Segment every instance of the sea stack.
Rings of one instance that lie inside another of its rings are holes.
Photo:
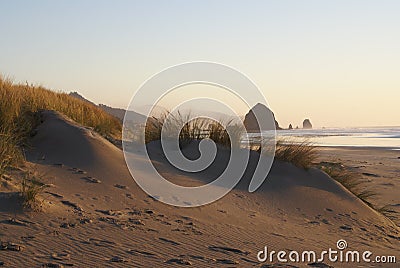
[[[264,105],[260,103],[258,103],[245,115],[244,124],[245,127],[248,132],[258,132],[266,130],[273,130],[274,128],[274,124],[276,130],[280,130],[281,129],[278,123],[275,119],[274,113],[267,107]],[[256,114],[259,121],[258,123],[257,121],[256,116]]]
[[[293,129],[292,123],[291,125],[290,123],[288,129],[291,130]]]
[[[309,119],[305,119],[303,122],[303,129],[312,129],[312,125]]]

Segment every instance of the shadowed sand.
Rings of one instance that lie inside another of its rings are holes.
[[[275,163],[268,178],[256,193],[246,192],[250,179],[250,170],[235,189],[223,198],[209,205],[196,208],[177,208],[163,204],[146,195],[135,183],[127,169],[122,151],[91,130],[80,126],[54,112],[48,111],[43,113],[44,121],[38,128],[37,134],[32,140],[32,148],[27,154],[27,169],[34,169],[44,175],[42,180],[52,186],[44,190],[44,212],[23,212],[14,204],[18,170],[9,178],[7,190],[0,194],[0,241],[20,244],[22,251],[0,250],[0,262],[4,262],[7,267],[39,267],[44,264],[74,265],[74,267],[174,267],[184,265],[199,267],[262,267],[257,260],[257,252],[267,246],[272,250],[314,250],[318,252],[336,247],[337,240],[346,239],[350,249],[363,251],[369,250],[378,255],[400,255],[400,232],[396,225],[367,206],[324,173],[316,169],[302,170],[287,163]],[[220,166],[216,165],[200,174],[194,175],[178,172],[160,156],[154,163],[156,168],[170,180],[179,184],[198,185],[213,178],[219,171]],[[139,153],[132,156],[136,161],[144,161],[143,156]],[[341,263],[334,267],[355,267]],[[303,267],[307,264],[292,264],[296,267]],[[160,150],[153,143],[153,150]]]

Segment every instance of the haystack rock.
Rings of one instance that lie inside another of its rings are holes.
[[[279,130],[281,129],[278,123],[275,119],[274,113],[267,107],[264,105],[260,103],[258,103],[252,108],[250,110],[246,115],[244,121],[244,125],[247,131],[250,132],[259,132],[265,130],[273,130],[274,126],[272,122],[274,122],[275,126],[275,129]],[[259,120],[259,122],[257,122],[256,115]]]
[[[309,119],[305,119],[303,122],[303,129],[312,129],[312,125]]]
[[[288,129],[291,130],[293,129],[292,123],[291,125],[290,123]]]

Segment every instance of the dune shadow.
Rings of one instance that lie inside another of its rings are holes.
[[[289,189],[301,187],[311,188],[336,194],[343,196],[344,192],[342,187],[339,185],[325,173],[315,168],[307,170],[296,166],[290,163],[281,161],[275,159],[269,172],[265,174],[265,180],[262,186],[256,190],[260,193],[263,192],[267,193],[272,192],[285,192]],[[200,181],[202,185],[207,184],[213,181],[223,174],[229,163],[231,154],[229,149],[218,146],[216,156],[213,162],[206,168],[199,172],[186,172],[179,169],[172,165],[167,159],[162,149],[159,140],[148,145],[148,154],[154,167],[162,174],[164,172],[188,177]],[[250,149],[248,163],[238,183],[234,188],[238,190],[242,190],[247,191],[250,183],[255,173],[257,166],[261,160],[259,152],[251,150]],[[189,160],[197,159],[201,155],[198,149],[199,140],[194,140],[187,147],[182,150],[182,154]],[[225,185],[217,185],[223,187]],[[176,181],[170,181],[176,183]]]
[[[0,213],[21,213],[23,212],[23,208],[22,201],[20,194],[17,192],[0,192]]]

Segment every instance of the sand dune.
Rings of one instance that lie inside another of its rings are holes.
[[[4,267],[39,267],[46,264],[80,267],[172,267],[190,265],[197,267],[260,267],[269,263],[259,263],[256,254],[266,246],[274,250],[312,250],[319,251],[335,248],[337,240],[346,239],[350,249],[363,251],[369,250],[378,255],[400,255],[400,231],[396,225],[370,208],[321,171],[314,169],[306,171],[285,163],[276,162],[267,180],[255,193],[248,193],[247,189],[251,176],[251,167],[236,188],[220,200],[209,205],[196,208],[179,208],[165,205],[148,196],[135,184],[126,166],[122,151],[91,130],[80,126],[55,112],[45,111],[36,136],[31,139],[32,148],[27,152],[27,167],[43,174],[43,180],[52,186],[45,189],[43,212],[23,212],[15,207],[10,208],[16,188],[18,171],[9,178],[7,193],[0,195],[0,241],[20,245],[22,250],[0,250],[0,263],[4,262]],[[220,173],[221,162],[205,171],[194,175],[176,170],[160,155],[154,162],[155,167],[170,180],[179,184],[194,185],[204,184]],[[354,267],[354,264],[339,263],[333,267]],[[140,152],[132,156],[138,161],[145,161]],[[256,161],[257,153],[251,152],[252,161]],[[292,267],[303,267],[308,265],[296,263]],[[381,267],[397,267],[388,264]],[[155,144],[151,150],[158,150]]]

